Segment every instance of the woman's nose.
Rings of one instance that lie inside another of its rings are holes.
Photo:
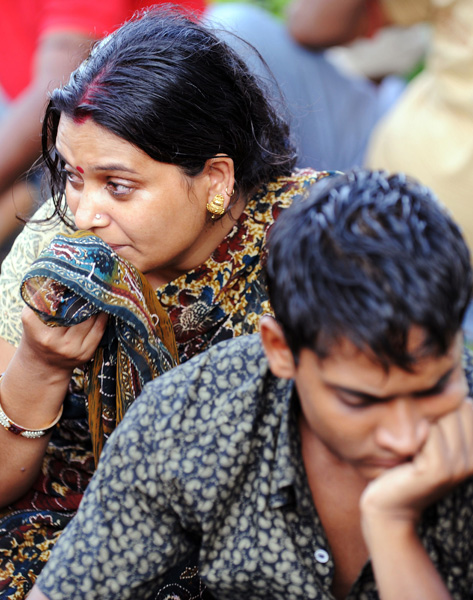
[[[74,213],[75,222],[77,229],[88,230],[106,226],[106,219],[104,214],[100,210],[100,203],[97,202],[96,195],[91,191],[87,191],[84,187]]]
[[[404,457],[414,456],[420,449],[427,438],[429,430],[429,421],[419,411],[415,404],[416,398],[399,398],[391,401],[384,407],[386,411],[382,422],[377,429],[377,444],[397,456]]]

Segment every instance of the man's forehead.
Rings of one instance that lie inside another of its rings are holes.
[[[310,351],[316,364],[319,375],[326,385],[335,388],[342,388],[381,397],[401,393],[421,392],[435,386],[444,377],[457,366],[461,365],[462,345],[462,337],[461,332],[456,336],[449,349],[443,355],[431,354],[426,354],[424,347],[425,337],[418,328],[410,333],[407,347],[413,355],[418,355],[419,359],[413,362],[410,369],[406,370],[396,365],[386,366],[384,362],[377,359],[371,350],[363,351],[347,338],[343,338],[331,346],[328,355],[324,358],[320,358]]]
[[[463,335],[460,330],[453,338],[452,342],[445,352],[441,354],[432,350],[427,342],[428,336],[426,332],[419,326],[413,325],[410,329],[407,336],[406,352],[414,358],[413,371],[419,365],[426,361],[437,360],[443,357],[449,357],[461,350],[463,343]],[[378,357],[373,349],[369,346],[357,345],[348,337],[341,337],[327,345],[327,350],[325,356],[317,358],[321,365],[326,362],[335,359],[354,360],[363,357],[375,366],[386,365],[386,361],[384,357]],[[388,363],[386,371],[390,368]],[[385,345],[388,346],[388,340]]]

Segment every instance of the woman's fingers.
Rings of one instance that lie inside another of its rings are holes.
[[[81,365],[92,357],[103,335],[108,318],[105,313],[100,313],[76,325],[69,327],[52,327],[42,322],[32,309],[25,307],[22,313],[22,319],[24,330],[24,341],[44,362],[56,364],[62,367],[72,367]]]

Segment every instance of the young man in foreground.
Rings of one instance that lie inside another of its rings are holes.
[[[359,171],[316,187],[309,198],[288,210],[274,226],[269,246],[268,283],[276,319],[264,317],[260,336],[245,336],[221,344],[150,383],[108,443],[76,517],[61,537],[29,599],[115,599],[156,597],[153,590],[172,568],[198,549],[200,575],[209,592],[217,599],[254,599],[465,599],[473,597],[473,479],[473,415],[462,357],[461,323],[470,295],[472,280],[469,253],[457,228],[425,188],[403,177]]]

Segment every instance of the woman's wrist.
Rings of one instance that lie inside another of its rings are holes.
[[[56,369],[42,365],[40,361],[25,361],[18,350],[0,381],[0,403],[4,416],[3,427],[7,428],[7,420],[25,430],[43,430],[50,427],[57,418],[67,392],[73,369],[67,370]]]
[[[0,402],[0,425],[4,427],[6,430],[15,435],[20,435],[25,438],[30,439],[37,439],[46,435],[54,428],[61,418],[63,411],[63,405],[61,405],[59,412],[55,419],[45,427],[38,429],[32,429],[24,427],[18,423],[14,422],[5,412]],[[3,373],[0,376],[0,382],[3,377]]]
[[[62,382],[65,380],[69,381],[72,375],[74,368],[73,364],[62,364],[56,360],[54,361],[48,360],[47,353],[42,353],[28,343],[23,336],[12,361],[16,364],[17,369],[30,373],[32,377],[36,377],[39,380],[51,385]]]

